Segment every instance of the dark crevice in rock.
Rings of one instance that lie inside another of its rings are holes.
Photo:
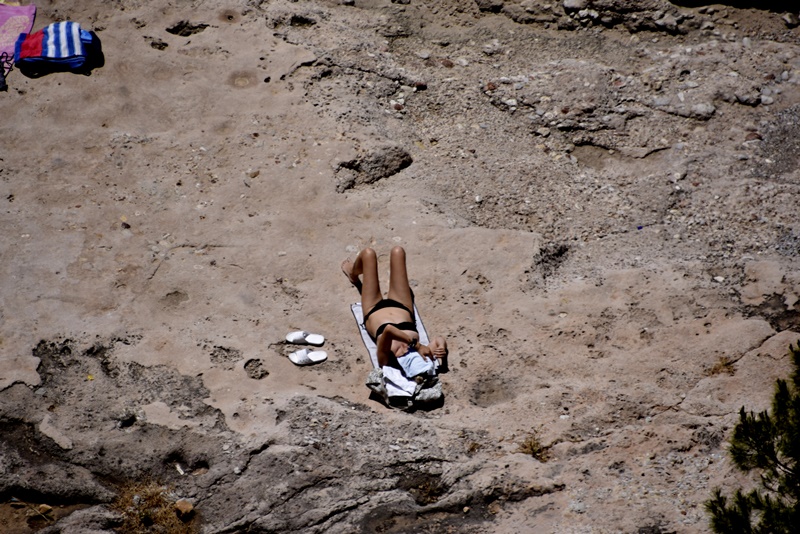
[[[447,493],[449,488],[442,482],[441,475],[421,472],[415,472],[411,471],[401,476],[397,486],[403,490],[408,491],[418,505],[423,506],[437,502],[443,495]]]
[[[40,433],[33,424],[18,420],[10,419],[0,416],[0,424],[3,430],[3,439],[0,445],[6,451],[12,451],[17,455],[19,460],[31,466],[39,466],[47,464],[54,464],[64,461],[64,456],[60,453],[61,449],[51,440]],[[0,488],[0,497],[2,497],[2,488]]]
[[[746,307],[746,311],[749,316],[758,316],[768,321],[773,328],[779,332],[788,330],[793,331],[800,331],[800,312],[794,309],[789,309],[785,304],[785,297],[781,294],[773,294],[766,298],[764,302],[756,306],[750,306]]]
[[[188,21],[181,21],[166,29],[166,31],[171,34],[183,37],[188,37],[194,34],[199,33],[210,25],[203,23],[193,24]]]
[[[534,257],[533,262],[533,268],[541,274],[542,279],[546,279],[554,274],[567,258],[569,250],[569,244],[550,242],[542,246]]]
[[[0,456],[4,461],[3,473],[0,477],[0,502],[13,498],[33,502],[45,502],[51,505],[97,504],[109,501],[111,494],[98,479],[94,479],[89,472],[73,462],[68,453],[64,451],[51,439],[41,433],[34,424],[12,419],[6,419],[0,416],[0,425],[3,429],[3,438],[0,444]]]
[[[209,465],[208,459],[202,453],[198,455],[192,452],[181,449],[177,449],[167,454],[162,463],[165,468],[174,469],[176,465],[180,466],[185,472],[189,472],[203,469],[204,470],[208,469]]]
[[[486,526],[495,517],[487,511],[486,506],[473,506],[465,513],[462,509],[447,511],[438,510],[434,511],[428,511],[410,510],[405,507],[386,505],[372,510],[361,522],[361,533],[403,534],[410,532],[456,532],[468,534],[472,533],[487,532]]]
[[[289,25],[295,27],[309,27],[317,24],[317,21],[310,17],[304,15],[296,14],[292,14],[288,22]]]
[[[373,68],[363,66],[358,64],[354,61],[341,58],[334,58],[330,56],[326,56],[316,61],[316,64],[322,66],[337,67],[346,71],[349,70],[371,75],[413,87],[419,91],[427,90],[427,84],[424,82],[412,77],[403,70],[387,68],[377,65]]]

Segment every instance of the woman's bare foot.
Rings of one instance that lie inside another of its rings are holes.
[[[354,287],[356,287],[360,294],[361,291],[361,282],[358,276],[353,274],[353,269],[354,265],[348,258],[341,263],[341,268],[343,272]]]

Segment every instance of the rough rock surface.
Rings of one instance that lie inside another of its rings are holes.
[[[603,0],[383,0],[113,1],[40,2],[36,28],[68,17],[99,34],[107,63],[89,76],[57,74],[30,80],[13,71],[0,101],[0,518],[10,533],[110,532],[121,520],[110,504],[129,482],[152,478],[193,507],[192,523],[205,533],[262,532],[707,532],[703,503],[713,487],[747,483],[726,457],[726,440],[741,408],[766,409],[775,378],[788,374],[787,346],[800,338],[800,228],[796,209],[800,185],[800,34],[796,16],[774,4]],[[443,407],[409,413],[393,411],[369,398],[363,383],[371,367],[348,307],[357,298],[338,265],[366,245],[378,249],[384,279],[388,250],[405,246],[418,306],[431,333],[447,335],[451,350]],[[297,328],[325,334],[328,361],[312,367],[293,367],[283,335]]]
[[[358,185],[371,184],[396,174],[411,165],[413,159],[409,153],[400,147],[396,146],[383,146],[371,151],[352,160],[339,163],[337,170],[337,191],[341,193]]]

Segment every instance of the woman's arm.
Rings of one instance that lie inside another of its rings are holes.
[[[377,340],[377,356],[379,365],[382,367],[388,364],[392,356],[395,356],[391,349],[392,347],[392,341],[396,340],[406,344],[410,344],[417,339],[409,334],[401,330],[390,324],[384,330]]]
[[[433,352],[430,346],[427,346],[422,344],[418,344],[415,348],[424,359],[429,360],[433,356]]]

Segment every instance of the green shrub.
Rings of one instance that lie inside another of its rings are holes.
[[[737,489],[732,499],[728,499],[719,488],[715,490],[712,498],[704,504],[711,517],[710,522],[712,530],[719,534],[786,534],[800,532],[800,473],[797,468],[800,455],[800,342],[797,348],[790,346],[790,355],[795,368],[788,381],[777,379],[771,412],[749,413],[742,406],[739,421],[734,429],[729,450],[735,465],[744,472],[757,471],[760,477],[760,486],[748,492]]]

